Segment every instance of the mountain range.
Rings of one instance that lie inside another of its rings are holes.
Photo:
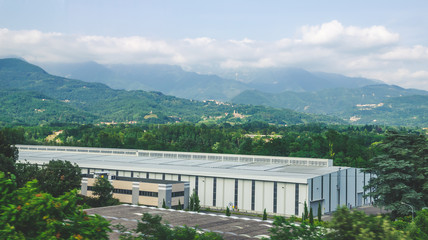
[[[192,122],[230,122],[263,121],[275,124],[296,124],[310,122],[345,123],[341,120],[330,116],[299,113],[288,109],[278,109],[270,107],[233,104],[216,101],[201,101],[191,100],[165,95],[161,92],[137,90],[123,90],[113,89],[102,83],[89,82],[51,75],[41,68],[19,59],[10,59],[0,59],[0,99],[1,103],[0,110],[0,121],[6,124],[38,124],[46,122],[74,122],[78,123],[115,122],[137,122],[162,123],[187,121]]]
[[[300,112],[320,114],[324,114],[339,117],[351,123],[362,124],[376,124],[391,125],[414,126],[428,126],[428,91],[412,89],[406,89],[393,85],[379,84],[377,85],[370,85],[359,88],[341,88],[327,89],[314,92],[294,92],[288,91],[280,93],[268,93],[255,90],[245,91],[232,99],[232,102],[236,103],[268,106],[291,109]]]
[[[323,73],[317,72],[313,73],[302,69],[292,68],[243,69],[236,73],[235,78],[230,77],[230,75],[225,74],[228,78],[221,77],[214,75],[201,74],[193,72],[185,71],[180,66],[152,64],[120,65],[103,65],[93,62],[87,62],[85,63],[69,63],[45,64],[43,67],[49,72],[56,75],[77,79],[90,82],[99,82],[107,85],[114,89],[159,91],[165,94],[189,99],[202,100],[211,100],[228,101],[242,92],[246,90],[258,90],[263,92],[278,93],[285,91],[308,92],[334,88],[357,88],[372,84],[378,84],[382,82],[364,78],[352,78],[337,74]]]
[[[318,121],[332,123],[374,124],[427,127],[428,123],[428,91],[413,89],[407,89],[364,78],[352,78],[340,75],[327,73],[313,73],[300,69],[263,69],[241,72],[234,81],[214,75],[207,75],[184,71],[181,67],[165,65],[114,65],[106,66],[95,63],[67,64],[56,64],[55,71],[64,73],[66,77],[53,76],[39,67],[18,59],[0,59],[0,100],[2,104],[0,121],[18,123],[48,121],[94,122],[100,121],[133,122],[174,122],[179,121],[202,122],[237,122],[259,120],[277,124],[291,124]],[[180,95],[184,98],[167,95],[163,93]],[[188,99],[213,99],[200,101]],[[132,90],[134,89],[145,89],[157,91]]]
[[[205,100],[211,99],[236,103],[268,106],[276,108],[289,109],[304,113],[324,114],[337,117],[349,123],[362,124],[376,124],[418,126],[426,127],[428,123],[427,109],[428,111],[427,91],[412,89],[406,89],[396,86],[385,84],[381,81],[363,78],[349,77],[337,74],[318,72],[310,72],[302,69],[288,68],[242,69],[234,73],[230,72],[220,73],[222,77],[185,71],[178,66],[150,64],[128,65],[103,65],[94,62],[63,64],[50,64],[45,67],[53,73],[92,82],[102,82],[113,88],[118,89],[134,90],[138,89],[159,91],[167,94],[189,99]]]

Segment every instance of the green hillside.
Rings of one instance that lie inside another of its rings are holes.
[[[248,105],[234,105],[211,101],[202,102],[178,98],[157,92],[136,91],[114,90],[101,83],[91,83],[50,75],[41,68],[18,59],[0,59],[0,86],[3,91],[19,89],[23,95],[29,95],[28,91],[43,95],[50,99],[56,100],[57,105],[65,108],[59,112],[66,111],[76,112],[76,116],[81,116],[77,122],[108,122],[112,121],[119,122],[135,121],[140,122],[160,123],[188,121],[193,122],[244,122],[257,120],[277,124],[295,124],[313,122],[344,123],[335,117],[299,113],[285,109],[277,109],[269,107],[256,107]],[[8,123],[27,119],[18,113],[14,115],[10,115],[11,110],[21,103],[17,94],[9,101],[2,101],[4,112],[9,114],[6,118]],[[27,101],[27,109],[38,109],[35,101]],[[63,121],[62,120],[54,119],[50,121]]]
[[[380,84],[367,86],[360,88],[348,89],[344,88],[338,89],[328,89],[315,92],[286,92],[275,94],[256,91],[246,91],[235,97],[232,101],[236,103],[268,106],[280,108],[286,108],[305,113],[324,114],[340,117],[352,123],[365,124],[371,123],[410,126],[424,126],[428,125],[428,119],[425,113],[420,109],[426,109],[428,105],[427,97],[428,93],[427,91],[412,89],[406,89],[396,86]]]
[[[33,125],[48,122],[59,122],[80,123],[91,122],[95,120],[95,116],[86,112],[77,110],[69,106],[65,103],[38,93],[20,90],[0,90],[0,122],[24,125],[28,124]]]

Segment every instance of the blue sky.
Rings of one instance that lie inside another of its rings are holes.
[[[334,72],[352,76],[359,76],[379,79],[391,84],[428,90],[428,1],[274,1],[108,1],[67,1],[61,0],[41,1],[0,0],[0,57],[18,56],[34,63],[95,61],[101,63],[159,63],[179,65],[188,70],[213,73],[225,71],[237,71],[242,68],[299,67],[314,71]]]

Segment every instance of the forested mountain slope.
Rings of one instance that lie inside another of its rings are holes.
[[[405,89],[397,86],[382,84],[377,85],[371,85],[360,88],[352,88],[328,89],[315,92],[284,92],[275,94],[258,91],[245,91],[232,100],[235,103],[259,105],[269,106],[281,108],[287,108],[301,112],[321,114],[326,114],[340,117],[352,123],[365,124],[375,123],[379,124],[411,126],[428,126],[428,118],[425,110],[428,109],[428,91],[412,89]]]
[[[339,123],[344,122],[336,118],[318,115],[302,114],[286,109],[276,109],[269,107],[256,107],[248,105],[233,104],[226,104],[215,101],[194,101],[165,95],[159,92],[114,90],[101,83],[92,83],[50,75],[41,68],[18,59],[0,59],[0,88],[5,91],[18,90],[41,94],[56,101],[57,112],[62,112],[61,108],[74,109],[69,111],[77,113],[73,121],[80,122],[108,121],[123,122],[133,121],[159,123],[182,121],[198,122],[202,121],[225,122],[242,122],[259,120],[277,124],[294,124],[321,121],[319,122]],[[6,96],[4,98],[17,101],[8,101],[2,100],[2,109],[6,113],[22,103],[16,96],[10,97]],[[25,118],[21,116],[8,114],[4,121],[9,124],[18,118],[25,119],[38,119],[36,118]],[[31,106],[31,101],[27,101],[27,108],[31,110],[44,108],[44,106]],[[65,121],[58,115],[55,121]],[[22,95],[31,94],[27,92]]]

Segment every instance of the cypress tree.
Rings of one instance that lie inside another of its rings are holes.
[[[319,202],[318,207],[318,214],[317,212],[318,216],[318,220],[320,223],[321,219],[322,213],[321,207],[321,204]]]
[[[266,209],[264,209],[263,216],[262,220],[267,220],[267,216]]]
[[[164,200],[163,198],[162,208],[166,208],[165,198]]]
[[[302,221],[308,219],[308,214],[309,216],[308,212],[308,208],[305,200],[304,205],[304,219],[302,219]]]
[[[194,209],[194,202],[193,193],[192,196],[190,198],[189,209],[188,207],[189,211],[193,211]]]
[[[229,207],[227,207],[226,210],[226,216],[230,216],[231,215]]]
[[[179,210],[182,210],[181,202],[179,198],[178,207],[177,209]]]
[[[314,225],[313,210],[311,206],[309,214],[309,221],[310,225]]]

